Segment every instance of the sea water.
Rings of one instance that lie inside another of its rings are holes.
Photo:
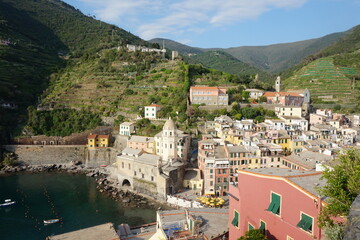
[[[13,239],[44,239],[48,236],[55,235],[110,222],[116,225],[123,223],[127,223],[131,226],[140,225],[146,223],[154,222],[156,218],[154,209],[148,208],[131,208],[123,206],[105,194],[99,192],[96,188],[96,183],[93,178],[82,175],[76,175],[60,173],[39,173],[35,174],[25,173],[7,176],[0,176],[0,203],[2,203],[7,199],[12,199],[17,204],[7,207],[0,207],[0,240]],[[44,225],[43,220],[61,218],[61,222],[48,225]]]

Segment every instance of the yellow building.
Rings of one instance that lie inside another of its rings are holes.
[[[243,137],[239,135],[231,133],[227,133],[225,136],[225,141],[226,141],[234,145],[242,145],[242,141]]]
[[[199,169],[186,169],[183,182],[183,187],[186,188],[194,190],[197,190],[199,193],[200,194],[202,193],[203,185],[203,179],[201,179],[201,174]]]
[[[304,143],[304,141],[296,140],[291,140],[290,143],[290,150],[295,153],[302,152]]]
[[[280,130],[276,132],[278,133],[273,134],[273,135],[272,143],[279,145],[285,150],[283,151],[290,151],[291,147],[291,140],[290,136],[284,131]]]
[[[88,144],[87,144],[89,149],[93,149],[101,147],[109,147],[110,143],[110,135],[102,135],[90,134],[88,137]]]

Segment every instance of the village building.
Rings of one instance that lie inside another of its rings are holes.
[[[300,107],[292,107],[284,106],[282,107],[276,107],[275,109],[275,113],[276,113],[278,117],[287,116],[302,117],[302,108]]]
[[[317,221],[322,207],[325,203],[319,195],[316,188],[324,185],[326,181],[321,179],[321,173],[311,172],[306,172],[298,170],[291,170],[279,168],[260,168],[262,169],[242,170],[237,171],[239,180],[237,185],[231,185],[229,193],[229,240],[236,240],[241,236],[245,235],[246,231],[253,229],[260,229],[264,231],[268,239],[323,239],[324,234],[317,225]]]
[[[326,122],[328,118],[327,116],[314,113],[311,113],[310,116],[310,125],[321,124],[325,123]]]
[[[298,153],[294,153],[288,156],[283,157],[282,164],[287,167],[291,169],[305,170],[308,171],[318,171],[320,165],[328,163],[329,161],[333,159],[331,156],[324,154],[316,152],[308,151],[303,151]]]
[[[229,97],[227,93],[226,95],[226,88],[217,87],[197,86],[193,86],[191,87],[190,88],[190,100],[191,104],[195,104],[216,105],[228,105]]]
[[[267,99],[267,103],[270,104],[278,104],[284,106],[292,106],[301,107],[305,98],[296,93],[284,92],[265,92],[263,96],[265,96]]]
[[[294,131],[297,130],[306,131],[309,129],[309,125],[307,120],[301,117],[295,116],[280,116],[279,118],[285,121],[285,130],[290,130]]]
[[[129,140],[128,147],[123,150],[117,157],[117,177],[119,182],[123,185],[129,185],[132,189],[158,198],[165,199],[167,195],[172,194],[182,188],[182,180],[184,179],[185,169],[188,159],[190,144],[190,136],[177,129],[173,120],[169,119],[165,123],[161,132],[156,135],[154,139],[137,136],[132,136]]]
[[[271,130],[285,130],[285,121],[280,119],[266,119],[265,122],[269,126],[268,129]]]
[[[129,137],[129,138],[127,141],[127,147],[134,149],[138,149],[143,150],[143,151],[148,153],[155,154],[155,141],[153,137],[139,136],[133,135]]]
[[[156,232],[149,240],[155,240],[162,239],[166,240],[177,239],[186,239],[209,240],[220,240],[228,238],[227,224],[229,215],[227,209],[191,209],[175,210],[163,210],[157,211]]]
[[[161,110],[162,107],[160,105],[156,104],[152,104],[148,106],[145,106],[145,108],[144,117],[148,119],[157,119],[157,112]]]
[[[130,136],[130,135],[135,133],[135,123],[131,122],[124,122],[120,124],[119,129],[119,134],[122,135],[126,136]]]
[[[183,183],[183,187],[187,189],[190,189],[196,192],[199,196],[202,194],[203,186],[203,179],[202,179],[200,170],[197,168],[192,168],[190,169],[185,169],[185,171]]]
[[[104,135],[90,134],[87,139],[88,139],[88,141],[87,145],[88,149],[105,148],[110,146],[110,135]]]
[[[175,124],[173,120],[169,119],[165,123],[162,131],[155,135],[154,139],[155,143],[156,154],[161,156],[163,162],[167,162],[173,159],[181,159],[184,163],[188,161],[189,156],[190,152],[190,138],[189,134],[186,134],[182,131],[177,129]]]
[[[245,89],[246,92],[249,92],[249,97],[253,99],[257,99],[263,95],[264,91],[259,89]]]

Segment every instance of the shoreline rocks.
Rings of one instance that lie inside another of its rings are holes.
[[[97,188],[99,192],[106,194],[111,198],[124,206],[129,207],[134,207],[147,208],[145,207],[156,208],[160,207],[163,209],[173,209],[165,202],[160,202],[155,199],[153,199],[149,196],[144,196],[131,191],[130,189],[126,189],[120,188],[118,183],[110,178],[108,173],[99,168],[95,169],[91,169],[87,168],[80,163],[63,165],[65,164],[36,165],[27,165],[11,166],[7,166],[0,170],[0,176],[4,176],[23,172],[30,173],[55,172],[75,174],[85,174],[86,176],[95,178],[97,184]]]

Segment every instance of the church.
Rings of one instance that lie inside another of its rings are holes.
[[[146,152],[142,149],[136,149],[127,147],[117,156],[116,165],[116,175],[120,184],[123,186],[129,186],[132,190],[162,199],[166,199],[166,195],[172,194],[182,188],[182,181],[184,176],[185,168],[188,162],[190,145],[190,136],[182,131],[177,129],[174,120],[170,119],[165,122],[162,131],[155,136],[155,154]]]

